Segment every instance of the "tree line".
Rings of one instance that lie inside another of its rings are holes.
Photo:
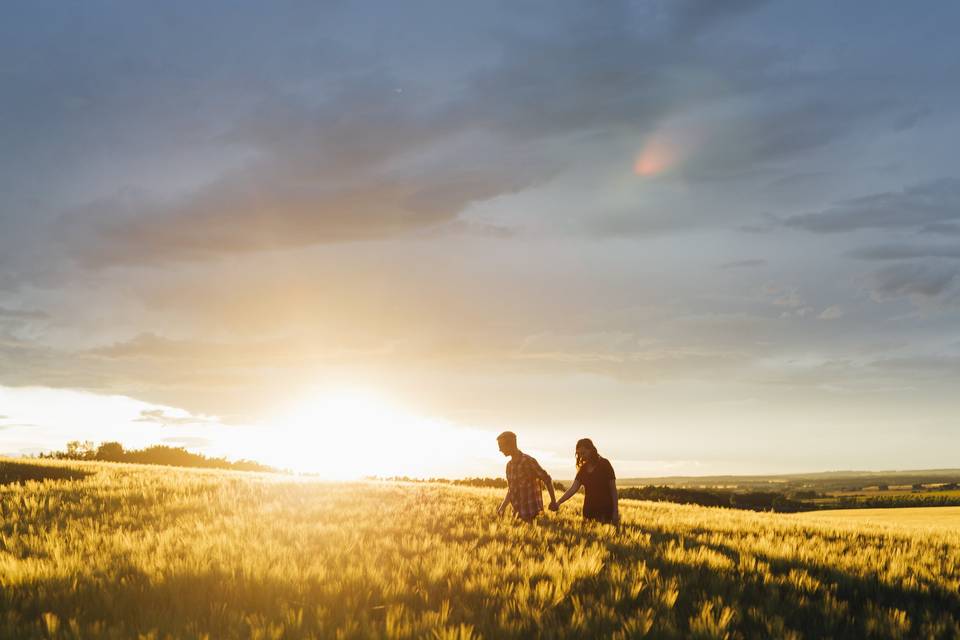
[[[66,450],[40,454],[40,458],[116,462],[184,467],[226,469],[242,471],[277,472],[275,468],[249,460],[230,461],[224,458],[216,458],[190,452],[184,448],[161,445],[150,446],[143,449],[126,450],[120,442],[104,442],[97,446],[91,441],[69,441],[66,446]]]

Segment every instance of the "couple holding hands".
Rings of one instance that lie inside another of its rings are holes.
[[[586,490],[583,511],[583,520],[592,520],[619,525],[618,497],[614,471],[608,460],[600,456],[591,440],[585,438],[578,441],[575,450],[577,474],[570,488],[557,501],[551,477],[535,459],[519,450],[514,432],[506,431],[497,436],[498,447],[504,455],[511,458],[506,465],[507,493],[497,511],[501,516],[509,503],[517,516],[528,523],[543,511],[543,505],[540,482],[546,485],[551,501],[548,508],[556,512],[560,505],[577,493],[581,486]]]

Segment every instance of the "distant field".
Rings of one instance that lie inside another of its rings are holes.
[[[796,514],[791,517],[810,522],[825,522],[855,525],[861,524],[906,526],[916,528],[931,528],[955,531],[960,531],[960,507],[951,506],[949,507],[930,507],[875,509],[859,509],[818,511]]]
[[[644,479],[631,478],[618,480],[621,495],[637,499],[709,506],[724,506],[743,509],[789,513],[823,510],[881,509],[922,507],[929,508],[960,506],[960,471],[947,469],[871,472],[836,472],[779,476],[735,476],[652,478]]]
[[[960,497],[960,490],[953,489],[949,490],[926,489],[922,491],[916,491],[908,488],[892,488],[884,490],[872,489],[863,489],[855,491],[835,492],[828,494],[833,497],[855,497],[859,496],[868,497],[903,497],[907,496],[920,497],[928,496],[933,497],[949,497],[953,498]]]
[[[821,493],[844,493],[859,492],[872,487],[874,492],[879,485],[886,485],[891,489],[909,490],[914,484],[935,485],[949,483],[960,483],[960,469],[930,469],[924,470],[889,471],[845,471],[776,475],[723,476],[674,476],[654,478],[618,478],[619,486],[641,486],[650,485],[680,487],[743,489],[767,491],[814,490]]]
[[[0,461],[0,638],[287,638],[676,638],[960,638],[960,535],[956,527],[931,528],[903,521],[894,529],[846,520],[825,521],[823,513],[798,516],[624,500],[621,508],[624,526],[582,525],[576,503],[532,526],[493,516],[501,490],[433,484],[376,483],[328,484],[277,475],[87,463],[51,464],[48,478],[39,464],[25,470],[20,483],[15,463]]]

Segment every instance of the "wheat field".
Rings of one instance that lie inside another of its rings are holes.
[[[917,529],[803,520],[792,516],[622,500],[623,527],[581,524],[576,501],[531,526],[493,516],[501,491],[432,484],[367,483],[333,484],[281,476],[107,464],[48,463],[52,478],[0,483],[0,638],[619,638],[652,637],[747,638],[960,637],[960,535],[949,529]]]

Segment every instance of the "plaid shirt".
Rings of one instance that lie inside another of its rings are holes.
[[[537,461],[532,457],[521,452],[514,458],[507,462],[506,469],[506,474],[508,485],[508,497],[517,515],[524,520],[531,520],[543,511],[540,476],[543,471]]]

